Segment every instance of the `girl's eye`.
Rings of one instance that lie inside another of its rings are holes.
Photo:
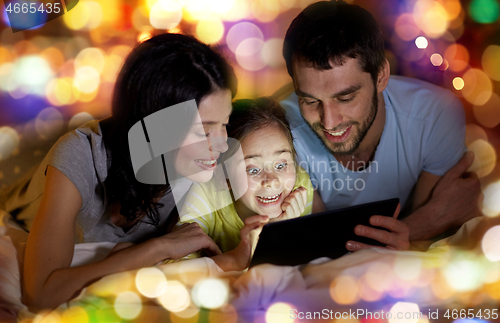
[[[250,175],[257,175],[259,174],[261,170],[258,168],[250,168],[246,169],[247,174]]]
[[[275,165],[275,169],[279,171],[280,171],[284,170],[287,166],[287,164],[285,161],[284,163],[280,163]]]

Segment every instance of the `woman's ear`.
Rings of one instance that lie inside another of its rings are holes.
[[[381,93],[386,87],[388,83],[390,76],[390,66],[389,61],[385,58],[382,68],[379,73],[377,77],[377,81],[376,83],[377,89],[377,93]]]

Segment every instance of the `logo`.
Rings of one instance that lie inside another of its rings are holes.
[[[79,0],[4,0],[4,4],[8,19],[13,32],[14,33],[39,26],[59,17],[73,9],[78,4]]]

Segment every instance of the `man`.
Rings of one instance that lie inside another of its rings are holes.
[[[399,76],[390,76],[389,64],[384,55],[384,40],[380,29],[370,13],[356,5],[349,5],[342,1],[322,1],[309,6],[294,19],[285,36],[283,52],[288,71],[293,80],[295,92],[282,102],[290,119],[301,166],[307,170],[327,209],[332,209],[396,197],[408,215],[402,222],[389,217],[372,217],[371,224],[388,229],[388,231],[359,226],[354,230],[357,234],[373,238],[395,249],[407,249],[408,229],[410,241],[427,240],[461,224],[479,214],[478,202],[482,200],[477,175],[464,173],[473,161],[473,153],[464,154],[465,118],[461,102],[448,91],[424,82]],[[348,249],[357,250],[368,246],[355,242],[348,242]]]

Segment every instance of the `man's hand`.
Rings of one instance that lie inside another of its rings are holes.
[[[397,220],[401,206],[399,204],[392,218],[384,216],[376,215],[370,217],[370,224],[379,227],[389,230],[387,231],[362,225],[357,225],[354,230],[355,234],[376,240],[386,245],[387,248],[395,250],[405,250],[409,248],[409,229],[407,225],[401,221]],[[361,249],[372,248],[373,246],[354,241],[348,241],[346,244],[346,248],[350,251],[356,251]]]
[[[472,165],[474,158],[473,152],[467,152],[456,165],[440,178],[433,191],[429,202],[414,212],[404,220],[410,229],[410,241],[430,239],[452,228],[456,228],[473,218],[482,215],[482,208],[483,196],[478,178],[476,174],[472,172],[467,172],[468,168]]]
[[[278,217],[271,219],[271,222],[282,220],[290,219],[298,217],[304,212],[307,201],[307,189],[301,186],[296,189],[289,194],[284,200],[281,206],[282,212]]]

